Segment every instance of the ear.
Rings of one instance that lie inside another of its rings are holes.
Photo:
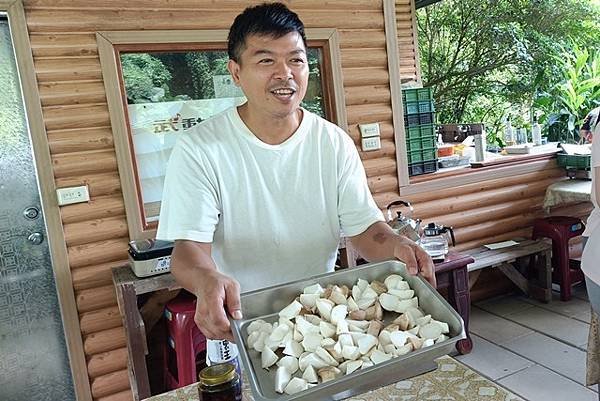
[[[231,59],[230,58],[227,64],[227,68],[231,75],[236,86],[240,86],[240,82],[239,73],[241,66],[235,61]]]

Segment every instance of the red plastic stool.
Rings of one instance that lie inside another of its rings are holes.
[[[205,366],[206,348],[206,339],[194,322],[194,318],[196,303],[196,298],[188,294],[183,293],[166,304],[165,313],[167,332],[167,342],[163,345],[164,363],[163,367],[166,389],[171,390],[191,384],[197,381],[197,372]]]
[[[551,238],[553,247],[552,250],[553,282],[560,284],[560,299],[567,302],[571,297],[571,284],[575,282],[584,281],[584,276],[581,270],[575,264],[571,264],[569,256],[569,239],[581,235],[585,227],[584,223],[578,218],[563,216],[554,216],[546,218],[538,219],[534,221],[532,238],[535,239],[542,237]]]

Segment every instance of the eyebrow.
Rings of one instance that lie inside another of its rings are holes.
[[[252,53],[253,58],[254,57],[259,56],[271,56],[275,53],[271,51],[266,49],[259,49]],[[306,51],[302,49],[298,48],[299,49],[294,50],[288,54],[291,55],[306,54]]]

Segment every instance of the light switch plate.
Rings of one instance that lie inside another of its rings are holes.
[[[359,124],[359,128],[361,135],[362,138],[378,136],[380,136],[380,132],[379,123],[371,123],[369,124]]]
[[[362,138],[361,143],[362,141],[362,150],[365,151],[370,151],[379,150],[381,147],[381,143],[380,138],[379,136],[376,136],[372,137]]]
[[[59,206],[67,205],[72,204],[84,202],[89,202],[89,194],[87,185],[84,186],[72,187],[59,188],[56,190],[58,201]]]

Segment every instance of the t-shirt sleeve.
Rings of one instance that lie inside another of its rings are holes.
[[[342,235],[349,237],[360,234],[369,228],[373,223],[384,220],[383,214],[376,204],[368,187],[366,174],[355,145],[349,137],[344,137],[340,145],[341,149],[340,156],[338,156],[339,164],[338,201],[339,218]]]
[[[182,137],[176,144],[169,160],[166,173],[157,234],[157,239],[170,240],[191,240],[201,242],[212,242],[215,229],[219,219],[220,211],[220,205],[215,176],[203,153],[194,147],[192,141],[189,137]]]
[[[600,122],[598,126],[598,127],[595,131],[593,137],[591,148],[592,158],[591,156],[592,167],[600,167]]]

